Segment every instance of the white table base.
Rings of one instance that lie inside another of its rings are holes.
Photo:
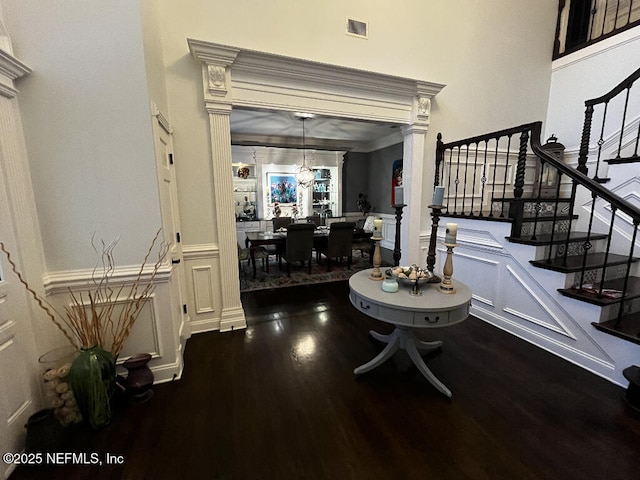
[[[375,368],[383,363],[390,358],[400,349],[405,350],[418,369],[423,375],[436,389],[450,398],[452,397],[451,391],[441,382],[436,377],[426,365],[422,359],[420,351],[427,351],[442,347],[442,341],[425,342],[419,339],[412,333],[412,327],[404,327],[396,325],[394,330],[391,334],[385,335],[379,333],[372,330],[369,333],[373,338],[387,344],[380,354],[368,362],[354,369],[354,374],[362,374]]]

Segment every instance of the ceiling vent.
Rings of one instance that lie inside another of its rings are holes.
[[[347,18],[346,34],[366,39],[368,38],[368,23],[352,19]]]

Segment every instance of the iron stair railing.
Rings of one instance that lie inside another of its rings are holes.
[[[564,163],[543,148],[540,142],[542,122],[535,122],[516,127],[444,144],[439,133],[436,151],[436,173],[434,186],[443,185],[446,189],[443,216],[510,221],[512,225],[511,239],[548,245],[545,260],[537,262],[538,266],[558,269],[573,273],[576,280],[570,289],[577,297],[593,303],[619,303],[613,320],[618,328],[624,315],[630,281],[633,277],[635,260],[634,252],[640,216],[640,209],[609,190],[586,174],[586,161],[578,170]],[[576,199],[581,199],[582,205],[588,205],[588,218],[578,223],[575,215]],[[551,172],[555,179],[553,195],[544,197],[545,179]],[[603,252],[594,255],[592,251],[595,242],[604,239]],[[574,224],[586,228],[585,232],[575,233]]]

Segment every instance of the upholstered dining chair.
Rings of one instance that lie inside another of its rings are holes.
[[[246,273],[243,262],[246,261],[248,265],[250,262],[250,247],[243,248],[238,242],[237,246],[238,254],[238,265],[239,271],[244,279],[246,284]],[[268,258],[269,254],[265,248],[259,246],[254,252],[254,257],[256,260],[260,259],[262,260],[263,268],[268,274],[269,270],[268,263]]]
[[[308,262],[308,273],[311,274],[311,268],[313,244],[315,225],[307,223],[297,223],[287,226],[287,232],[286,245],[284,250],[279,257],[279,265],[282,269],[282,258],[287,262],[287,275],[290,276],[290,264],[293,262],[300,262],[304,268],[304,262]]]
[[[273,231],[275,232],[279,230],[279,229],[283,227],[288,228],[288,227],[292,222],[293,221],[292,217],[274,217],[272,220],[273,227]]]
[[[312,216],[307,216],[306,218],[306,222],[315,224],[317,226],[321,226],[323,225],[321,217],[319,215],[316,215]]]
[[[347,267],[350,268],[352,261],[352,253],[353,233],[355,226],[355,222],[335,222],[329,228],[329,234],[326,244],[321,244],[317,250],[317,259],[319,264],[323,253],[327,259],[327,270],[331,271],[331,259],[339,259],[340,263],[346,256],[347,262]]]

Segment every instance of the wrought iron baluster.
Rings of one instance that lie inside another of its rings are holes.
[[[591,240],[590,242],[593,225],[593,221],[595,214],[595,207],[597,199],[597,196],[595,192],[591,192],[592,200],[591,210],[589,220],[589,225],[587,231],[587,238],[582,245],[584,253],[583,254],[583,259],[580,274],[580,280],[579,285],[581,290],[583,287],[585,274],[588,254],[592,247]]]
[[[460,162],[461,147],[458,147],[457,161],[456,170],[456,177],[454,182],[455,184],[454,208],[454,215],[458,214],[457,213],[457,208],[458,192],[460,180],[459,178]]]
[[[529,138],[529,133],[527,129],[521,133],[520,140],[520,148],[519,148],[514,187],[514,197],[518,199],[522,198],[526,168],[527,146]]]
[[[551,263],[552,254],[554,242],[556,225],[557,225],[557,219],[558,211],[560,200],[560,192],[562,176],[562,172],[558,171],[557,172],[558,177],[556,190],[555,195],[555,208],[554,208],[552,224],[550,238],[549,250],[548,252],[547,263]],[[567,239],[568,241],[570,232],[567,232]]]
[[[638,130],[636,136],[634,154],[633,152],[633,157],[638,157],[638,149],[640,141],[640,123],[638,126]]]
[[[577,181],[574,179],[572,179],[572,186],[570,199],[569,216],[569,220],[567,232],[567,237],[565,241],[565,252],[564,250],[562,265],[566,267],[567,265],[567,259],[569,247],[570,239],[569,232],[571,232],[572,223],[573,217],[573,213],[575,206],[575,200],[577,188]]]
[[[640,219],[634,219],[634,229],[632,237],[631,244],[627,261],[627,266],[625,278],[622,291],[623,292],[619,306],[618,315],[615,324],[616,327],[619,327],[621,323],[624,310],[625,297],[627,291],[631,267],[633,261],[633,257],[634,251]]]
[[[475,200],[475,188],[477,176],[477,172],[478,150],[478,142],[476,142],[475,145],[474,159],[473,174],[471,204],[471,214],[473,217],[473,212]],[[483,198],[481,197],[479,217],[483,217]]]
[[[620,136],[618,148],[618,152],[616,158],[621,158],[621,154],[622,144],[624,134],[625,124],[627,112],[629,97],[630,93],[631,85],[626,89],[626,93],[624,109],[622,119]]]
[[[494,155],[493,176],[491,187],[492,194],[496,193],[495,192],[496,179],[497,169],[498,155],[499,145],[499,141],[501,137],[495,137],[496,143]]]
[[[594,108],[593,105],[587,105],[585,112],[585,117],[581,139],[577,170],[586,175],[588,174],[588,169],[586,165],[589,151],[589,145]]]
[[[467,190],[467,178],[468,172],[469,150],[469,145],[467,145],[465,153],[464,175],[463,188],[462,212],[462,215],[465,215],[465,206],[467,202],[466,194]],[[472,216],[472,210],[469,215]]]
[[[450,192],[451,185],[452,171],[453,153],[453,149],[449,149],[449,167],[447,171],[447,185],[446,208],[446,213],[449,213],[449,205],[451,196],[449,192]]]
[[[434,188],[440,185],[440,166],[444,159],[444,154],[442,138],[442,133],[437,133],[436,152],[435,172],[434,177]],[[444,165],[443,168],[444,171]]]
[[[601,162],[602,148],[604,144],[604,133],[605,125],[607,117],[608,105],[608,100],[604,106],[604,110],[602,119],[602,123],[600,135],[598,142],[597,141],[598,147],[598,151],[596,161],[596,172],[594,178],[597,182],[599,179],[598,175],[599,169]]]
[[[617,207],[611,204],[611,216],[608,235],[607,239],[607,243],[605,251],[604,261],[604,265],[602,270],[600,284],[598,292],[598,296],[602,296],[603,291],[606,278],[606,274],[608,265],[608,260],[611,247],[612,238],[613,234],[613,229],[616,216]]]
[[[507,144],[507,151],[506,156],[504,173],[502,189],[502,197],[505,198],[506,194],[507,177],[508,173],[509,163],[511,151],[511,144],[512,136],[513,135],[509,134]],[[504,218],[504,202],[502,202],[502,206],[501,211],[500,218]]]
[[[486,186],[487,176],[486,178],[487,160],[488,147],[489,139],[484,140],[485,145],[484,150],[483,169],[482,173],[481,180],[482,185],[481,190],[482,197],[484,198]],[[493,207],[491,207],[489,217],[493,217]],[[491,204],[493,204],[493,190],[491,196]]]
[[[533,230],[531,240],[537,240],[537,235],[536,235],[540,213],[542,209],[541,198],[542,185],[543,181],[544,169],[545,164],[544,160],[540,159],[541,165],[540,172],[540,176],[538,184],[538,188],[537,197],[533,207],[535,212]]]
[[[590,13],[589,24],[588,34],[587,39],[589,40],[594,38],[595,17],[596,11],[597,13],[596,4],[597,0],[592,0]]]

